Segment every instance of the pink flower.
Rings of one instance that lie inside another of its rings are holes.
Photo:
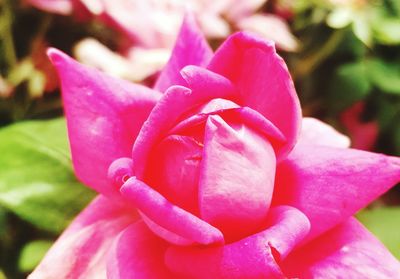
[[[289,51],[297,50],[298,44],[297,39],[293,36],[286,21],[275,15],[256,12],[267,0],[145,0],[115,0],[111,1],[101,0],[96,1],[88,0],[24,0],[28,3],[42,10],[62,14],[73,14],[82,19],[94,18],[113,28],[121,33],[126,41],[120,49],[120,55],[115,54],[104,46],[97,42],[85,40],[75,48],[75,55],[79,61],[102,70],[112,75],[122,74],[118,76],[134,81],[140,81],[160,70],[165,63],[176,38],[184,13],[188,9],[192,10],[196,15],[202,30],[208,38],[223,38],[229,35],[233,29],[237,29],[251,31],[276,42],[279,48]],[[113,66],[109,68],[110,58],[114,59]],[[158,54],[154,56],[154,48]]]
[[[50,50],[49,54],[61,78],[73,162],[78,178],[101,194],[74,220],[29,278],[292,278],[399,278],[400,263],[352,215],[365,206],[400,180],[400,159],[348,148],[349,141],[330,127],[314,119],[302,119],[300,106],[289,73],[282,59],[277,55],[273,44],[245,33],[233,34],[214,54],[194,25],[192,18],[186,17],[170,60],[152,89],[113,78],[78,63],[57,50]]]
[[[362,115],[365,110],[365,103],[362,101],[356,103],[342,113],[340,119],[347,131],[351,138],[352,142],[352,147],[359,149],[366,150],[373,150],[379,134],[379,126],[377,121],[362,121]]]
[[[71,13],[73,8],[73,1],[75,0],[25,0],[26,3],[44,11],[63,15],[67,15]]]

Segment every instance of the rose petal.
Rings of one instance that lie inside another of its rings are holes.
[[[308,240],[313,238],[346,220],[360,209],[364,207],[394,185],[400,181],[400,159],[379,154],[351,149],[334,148],[316,145],[297,145],[286,160],[281,163],[277,168],[274,198],[273,204],[285,204],[293,206],[302,211],[310,220],[312,226]]]
[[[64,105],[66,115],[73,162],[76,174],[83,183],[106,195],[116,194],[116,189],[110,186],[107,179],[107,170],[112,161],[121,157],[128,157],[134,141],[144,121],[159,98],[160,94],[145,87],[109,77],[98,71],[80,64],[58,50],[52,49],[47,53],[57,69],[61,80]]]
[[[267,139],[245,125],[236,123],[231,127],[220,116],[210,116],[207,121],[204,144],[203,158],[200,165],[199,196],[200,215],[202,219],[219,228],[224,234],[225,238],[229,241],[243,237],[260,229],[264,225],[271,201],[274,184],[276,158],[272,147]]]
[[[326,146],[348,148],[350,145],[350,139],[346,136],[342,134],[337,131],[331,126],[315,118],[308,117],[304,117],[303,119],[301,132],[297,144],[305,144],[312,145],[314,144]]]
[[[198,188],[199,166],[202,156],[202,144],[197,141],[192,137],[188,136],[172,135],[167,137],[155,147],[152,153],[152,158],[146,171],[146,182],[168,199],[172,203],[198,216]]]
[[[138,219],[138,214],[135,212],[130,212],[125,208],[120,207],[111,202],[103,196],[98,196],[70,225],[47,253],[45,257],[28,279],[59,278],[106,278],[106,259],[105,257],[115,238],[123,230]]]
[[[107,267],[107,279],[113,279],[132,278],[139,279],[158,278],[156,279],[170,278],[174,278],[164,264],[164,254],[168,245],[167,243],[154,235],[146,226],[142,221],[141,221],[131,225],[120,234],[116,240],[108,256]]]
[[[233,35],[227,39],[217,51],[210,63],[209,69],[230,79],[237,87],[240,96],[238,104],[243,106],[247,106],[260,112],[278,128],[282,131],[288,142],[286,147],[283,153],[286,153],[292,149],[296,141],[300,131],[301,121],[301,110],[294,86],[287,68],[282,58],[277,55],[275,49],[274,44],[261,39],[255,36],[242,32]]]
[[[400,262],[392,256],[382,243],[378,240],[353,217],[291,254],[281,265],[290,278],[374,278],[400,278]]]
[[[192,88],[192,90],[182,86],[173,86],[168,89],[151,113],[148,119],[144,124],[133,147],[132,154],[136,166],[135,173],[139,180],[143,178],[144,172],[149,154],[154,146],[162,137],[167,135],[169,130],[173,128],[184,113],[215,98],[228,98],[233,95],[234,89],[229,80],[217,74],[211,72],[204,69],[201,73],[194,78],[199,82],[189,84]],[[190,67],[186,67],[183,71],[183,76],[187,76],[191,75]]]
[[[182,237],[193,241],[199,244],[221,244],[224,240],[222,233],[217,229],[190,213],[172,204],[163,197],[162,195],[134,177],[132,177],[122,186],[120,190],[125,199],[130,202],[136,207],[145,215],[160,226],[169,231]]]
[[[220,75],[203,68],[194,65],[190,65],[185,67],[180,70],[180,74],[185,81],[187,86],[197,95],[202,96],[210,96],[211,94],[207,92],[211,91],[213,98],[227,98],[231,99],[235,102],[235,98],[237,95],[236,89],[230,80]]]
[[[162,71],[155,85],[156,89],[162,92],[166,91],[171,85],[187,85],[180,74],[181,69],[188,65],[206,66],[211,58],[213,53],[206,40],[198,27],[192,14],[186,13],[185,17],[169,61]]]
[[[308,220],[299,210],[286,206],[271,209],[267,222],[271,225],[268,229],[238,241],[221,247],[203,248],[189,247],[191,248],[181,248],[173,247],[167,250],[166,257],[166,264],[172,271],[187,276],[184,278],[227,278],[231,279],[238,278],[286,278],[279,267],[279,262],[285,258],[293,249],[306,235],[310,227]]]

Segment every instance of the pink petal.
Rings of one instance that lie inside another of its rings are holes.
[[[268,0],[230,0],[227,2],[230,2],[225,12],[227,17],[233,22],[237,22],[239,20],[243,18],[245,18],[253,14],[264,5],[267,1]]]
[[[150,153],[155,144],[168,134],[170,129],[172,129],[183,115],[196,107],[201,105],[215,98],[228,98],[233,95],[234,89],[229,80],[221,76],[206,70],[195,71],[200,74],[193,75],[191,79],[193,67],[186,67],[182,72],[184,77],[188,80],[192,90],[182,86],[174,86],[168,89],[152,111],[148,119],[144,124],[133,147],[132,154],[135,165],[135,174],[139,179],[143,178],[144,173]]]
[[[228,78],[237,86],[240,96],[238,104],[249,107],[258,111],[274,124],[278,128],[282,131],[287,140],[286,152],[290,151],[293,147],[300,131],[301,119],[301,110],[294,86],[287,68],[282,58],[277,55],[275,49],[274,44],[249,34],[242,32],[233,35],[227,39],[217,51],[210,63],[209,69]]]
[[[282,133],[270,122],[266,118],[256,111],[248,107],[236,107],[237,105],[233,103],[232,107],[220,108],[215,107],[215,110],[207,110],[198,112],[178,123],[174,128],[170,130],[170,134],[186,134],[196,130],[201,130],[203,136],[205,124],[210,115],[218,115],[229,122],[240,122],[247,126],[256,130],[268,138],[278,156],[280,152],[286,141]],[[210,102],[221,100],[225,101],[225,106],[229,101],[222,99],[214,99]],[[205,105],[208,106],[209,102]]]
[[[164,264],[164,254],[168,245],[168,244],[153,234],[142,221],[141,221],[131,225],[120,234],[116,240],[108,256],[107,269],[107,279],[122,279],[126,278],[145,279],[152,278],[156,279],[174,278]]]
[[[128,157],[133,144],[140,128],[160,96],[157,92],[128,82],[112,78],[98,71],[80,64],[58,50],[51,49],[48,54],[59,74],[62,85],[63,98],[67,122],[73,162],[76,174],[82,182],[98,191],[107,195],[116,193],[116,189],[109,184],[107,178],[107,170],[112,161],[121,157]]]
[[[279,264],[307,234],[310,225],[306,217],[297,209],[285,206],[272,209],[268,217],[269,228],[261,232],[248,237],[236,242],[220,247],[196,248],[197,247],[183,248],[172,247],[168,250],[166,256],[166,264],[173,271],[186,276],[185,278],[227,278],[231,279],[238,278],[286,278],[280,269]]]
[[[71,0],[26,0],[24,1],[35,7],[50,13],[54,13],[63,15],[67,15],[71,14],[73,6],[73,1]]]
[[[206,40],[197,25],[192,14],[187,13],[185,17],[169,61],[161,73],[155,85],[156,89],[162,92],[166,91],[171,85],[186,85],[186,83],[180,74],[180,70],[184,68],[185,66],[190,65],[206,66],[211,58],[213,53]]]
[[[165,47],[170,48],[173,44],[176,35],[183,17],[184,4],[167,1],[117,0],[110,1],[104,0],[99,1],[87,0],[79,0],[84,3],[86,8],[99,17],[100,21],[115,28],[124,35],[124,39],[142,47],[148,48]]]
[[[337,147],[348,148],[350,145],[350,141],[348,137],[342,134],[337,131],[331,126],[315,118],[305,117],[303,119],[301,132],[297,144],[315,145],[314,144],[333,147]]]
[[[146,171],[148,180],[146,182],[163,195],[172,203],[198,216],[198,189],[199,165],[202,158],[202,144],[190,136],[170,135],[160,142],[154,149],[152,153],[152,158]]]
[[[198,15],[199,23],[200,26],[202,31],[203,31],[207,38],[212,39],[222,39],[226,37],[230,34],[230,26],[227,21],[223,18],[222,18],[220,14],[211,12],[209,12],[209,6],[206,7],[207,11],[203,12],[195,13]]]
[[[201,218],[220,229],[228,241],[236,240],[261,229],[265,223],[272,197],[274,183],[276,160],[273,148],[266,138],[241,123],[232,123],[230,127],[220,116],[210,116],[207,122],[204,140],[204,150],[201,165],[199,188],[199,202]]]
[[[132,81],[142,81],[160,70],[166,63],[169,57],[169,49],[145,49],[137,47],[130,47],[127,53],[123,55],[113,51],[94,38],[85,38],[74,45],[74,55],[79,62],[96,68],[110,75]]]
[[[212,96],[212,98],[219,98],[232,99],[235,103],[237,94],[236,89],[234,85],[230,80],[220,75],[210,71],[204,68],[193,65],[189,65],[184,67],[180,72],[182,78],[186,81],[185,85],[193,91],[196,95],[203,96],[206,98]]]
[[[334,148],[316,145],[297,145],[286,160],[281,163],[277,168],[274,198],[273,204],[287,204],[297,208],[307,215],[311,223],[311,230],[308,240],[313,238],[328,230],[347,219],[400,181],[400,158],[391,157],[380,154],[366,152],[352,149]]]
[[[392,256],[382,243],[378,240],[354,218],[350,218],[341,224],[293,253],[284,261],[282,265],[288,277],[311,278],[372,278],[376,279],[393,278],[400,278],[400,262]]]
[[[130,212],[123,208],[116,205],[103,196],[98,196],[72,223],[64,232],[56,242],[36,269],[29,277],[30,279],[55,278],[59,279],[66,278],[91,278],[95,279],[102,278],[106,278],[106,255],[117,235],[132,223],[138,219],[138,215],[135,211]]]
[[[278,128],[274,126],[271,122],[258,112],[248,107],[241,107],[236,103],[240,103],[240,97],[234,85],[227,79],[219,75],[202,68],[195,66],[186,66],[181,72],[190,89],[197,95],[212,96],[215,98],[197,109],[196,111],[190,111],[184,115],[189,118],[184,120],[176,126],[182,125],[186,126],[185,124],[189,125],[192,120],[201,121],[208,117],[207,114],[215,114],[224,115],[231,118],[238,118],[246,124],[265,133],[274,144],[274,148],[278,156],[281,154],[281,150],[285,147],[286,140],[284,136]],[[215,111],[211,109],[214,106],[209,104],[214,104]],[[220,103],[224,101],[224,105]]]
[[[224,241],[222,233],[217,229],[195,216],[179,207],[172,204],[156,191],[134,177],[132,177],[122,186],[120,190],[125,199],[130,202],[142,212],[147,217],[163,228],[171,232],[196,243],[208,245],[209,244],[221,243]]]

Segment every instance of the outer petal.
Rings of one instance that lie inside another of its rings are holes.
[[[264,226],[272,197],[274,183],[276,160],[273,148],[266,138],[241,123],[232,123],[228,125],[220,116],[210,116],[207,122],[204,143],[203,157],[200,168],[199,193],[199,203],[201,218],[220,229],[228,241],[236,240],[258,231]]]
[[[301,212],[294,208],[283,206],[272,209],[268,219],[270,227],[264,231],[230,244],[221,247],[197,248],[172,248],[167,251],[166,258],[166,264],[173,271],[186,276],[185,278],[216,278],[214,279],[227,278],[231,279],[238,278],[286,278],[279,267],[280,260],[285,258],[288,254],[305,236],[309,229],[309,223],[307,219]]]
[[[391,279],[400,278],[400,262],[392,256],[380,241],[378,240],[354,218],[351,218],[303,247],[296,251],[287,258],[282,265],[287,275],[291,278],[297,277],[300,278],[360,278]]]
[[[126,228],[130,224],[134,222],[138,219],[138,215],[135,211],[129,212],[124,208],[118,207],[103,196],[99,196],[78,216],[56,242],[36,269],[29,277],[29,279],[56,279],[69,278],[86,279],[91,278],[95,279],[102,278],[106,278],[106,260],[105,256],[118,234]]]
[[[153,234],[142,221],[141,221],[131,225],[120,234],[114,243],[111,252],[108,256],[107,269],[107,279],[122,279],[126,278],[145,279],[157,279],[174,278],[164,264],[164,254],[168,244]]]
[[[287,159],[278,165],[273,203],[291,205],[301,210],[311,221],[311,231],[307,241],[344,221],[400,181],[400,158],[390,157],[385,155],[350,149],[325,147],[316,145],[297,145]]]
[[[314,144],[326,146],[348,148],[350,145],[350,139],[346,136],[338,132],[334,128],[327,124],[315,118],[308,117],[304,117],[303,119],[301,132],[297,144],[316,145]]]
[[[115,194],[116,189],[110,186],[107,179],[107,170],[112,161],[121,157],[128,157],[138,132],[149,113],[159,98],[160,94],[144,87],[109,77],[96,70],[83,66],[61,52],[51,48],[49,52],[50,58],[57,69],[61,80],[64,104],[67,122],[73,162],[77,176],[87,185],[106,195]]]
[[[155,85],[156,89],[162,92],[166,91],[171,85],[186,85],[186,84],[179,71],[185,67],[185,66],[190,65],[206,66],[211,58],[213,53],[206,40],[196,24],[194,17],[191,14],[187,13],[185,17],[169,61],[161,73]]]
[[[156,191],[134,177],[131,177],[121,188],[121,192],[124,197],[141,211],[145,215],[146,219],[148,218],[153,222],[148,226],[154,229],[156,224],[164,229],[160,235],[158,228],[153,231],[161,236],[165,236],[165,230],[170,232],[194,243],[208,245],[208,244],[223,243],[224,237],[220,231],[206,222],[179,207],[172,204]],[[166,239],[168,240],[172,242],[171,239]]]
[[[252,35],[243,32],[237,33],[228,38],[222,46],[218,49],[210,63],[209,69],[228,78],[237,86],[241,100],[238,104],[252,108],[260,112],[278,128],[282,131],[288,142],[286,152],[290,151],[293,147],[300,131],[301,119],[301,110],[294,86],[287,68],[282,58],[277,55],[275,49],[273,42],[267,42]]]

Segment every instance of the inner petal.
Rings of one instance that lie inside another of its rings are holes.
[[[156,148],[153,153],[146,176],[146,180],[149,184],[167,198],[171,202],[185,209],[194,214],[198,214],[198,188],[199,166],[202,156],[202,144],[192,137],[188,136],[172,135],[165,138]]]
[[[274,184],[276,161],[274,150],[268,140],[254,130],[243,124],[233,124],[229,125],[220,117],[216,115],[209,117],[207,121],[204,142],[203,158],[200,166],[199,195],[200,217],[221,230],[224,234],[225,239],[229,242],[238,239],[262,229],[265,224],[266,217],[270,206]]]

